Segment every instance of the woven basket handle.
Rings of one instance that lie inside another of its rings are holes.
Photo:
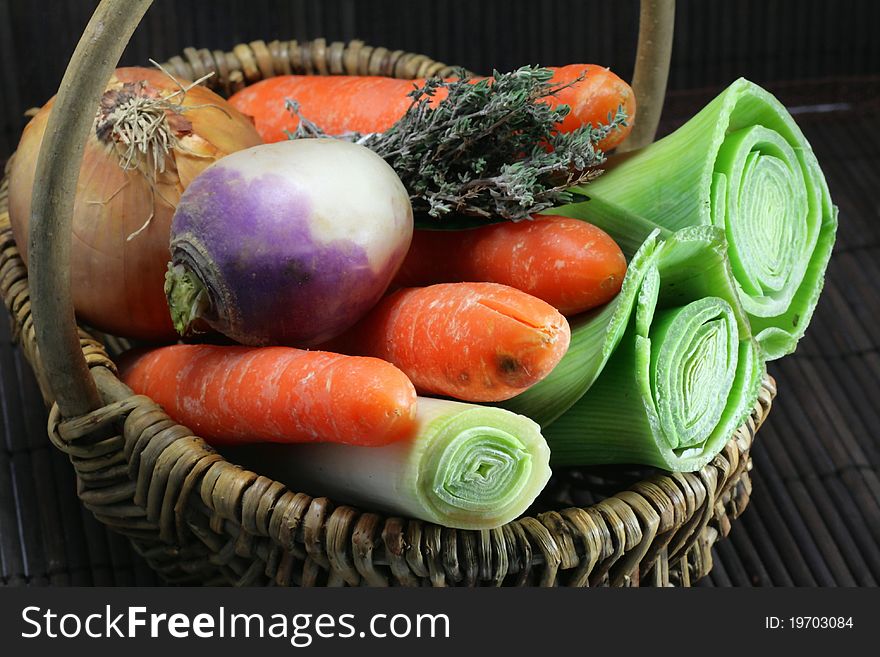
[[[70,254],[72,214],[77,181],[87,139],[101,95],[129,40],[153,0],[102,0],[84,31],[62,79],[38,157],[35,179],[41,182],[34,188],[29,241],[29,280],[36,341],[47,373],[52,393],[63,416],[73,418],[101,407],[101,399],[81,350],[70,289]],[[671,48],[674,0],[641,0],[640,33],[634,80],[634,87],[639,107],[639,120],[630,139],[631,147],[649,144],[655,132],[665,91]]]

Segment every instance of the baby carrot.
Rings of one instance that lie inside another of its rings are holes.
[[[355,326],[325,347],[348,353],[378,357],[393,363],[409,376],[419,393],[443,395],[467,401],[500,401],[516,395],[547,376],[566,352],[570,338],[569,324],[560,313],[541,300],[508,286],[492,283],[452,283],[399,290],[386,297]]]
[[[604,231],[584,221],[558,216],[540,216],[531,220],[498,223],[464,231],[415,230],[409,251],[393,282],[397,287],[410,287],[460,281],[486,281],[509,285],[544,300],[565,315],[573,315],[606,303],[619,292],[627,267],[625,258],[620,248]]]
[[[253,117],[258,132],[266,143],[287,139],[286,130],[294,130],[298,121],[284,108],[285,99],[295,100],[299,104],[302,115],[313,121],[329,134],[340,134],[350,131],[365,133],[384,132],[403,116],[413,100],[407,95],[417,86],[422,86],[425,81],[366,76],[300,76],[291,75],[269,78],[239,91],[230,98],[230,103],[241,112]],[[553,85],[573,84],[542,100],[553,107],[562,104],[570,105],[571,111],[559,127],[562,132],[569,132],[583,125],[607,123],[621,105],[628,115],[627,124],[610,134],[598,144],[604,150],[612,149],[628,135],[635,117],[635,98],[630,86],[607,68],[585,64],[574,64],[562,67],[550,67],[554,72]],[[446,89],[440,88],[432,102],[438,102],[446,96]],[[584,73],[584,79],[576,81]]]
[[[131,353],[123,359],[120,369],[123,381],[137,393],[147,395],[161,405],[170,416],[213,444],[230,444],[250,442],[334,442],[361,445],[383,445],[406,437],[415,424],[416,394],[412,384],[396,367],[380,360],[283,347],[251,347],[200,345],[173,345],[145,352]]]

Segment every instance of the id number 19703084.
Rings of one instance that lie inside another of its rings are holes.
[[[786,618],[782,618],[774,616],[765,616],[765,629],[772,629],[853,629],[854,623],[852,617],[818,616],[793,616]]]

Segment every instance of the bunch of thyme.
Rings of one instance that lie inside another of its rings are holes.
[[[555,128],[571,110],[564,104],[553,108],[543,100],[569,85],[552,85],[552,70],[529,65],[509,73],[494,72],[494,80],[473,81],[463,72],[455,80],[430,79],[410,93],[412,102],[405,115],[384,133],[343,136],[375,151],[391,165],[408,189],[415,213],[433,217],[433,223],[449,214],[464,215],[485,219],[517,221],[573,199],[567,188],[587,182],[601,173],[594,168],[604,161],[604,154],[595,145],[617,127],[626,125],[626,116],[621,106],[605,125],[588,125],[563,134]],[[291,138],[326,136],[318,126],[300,115],[300,123]],[[440,88],[446,88],[448,97],[437,103],[430,102]],[[288,108],[299,116],[297,104],[288,100]]]

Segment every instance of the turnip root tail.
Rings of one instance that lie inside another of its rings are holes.
[[[210,300],[206,288],[196,275],[183,265],[169,262],[165,278],[165,291],[174,327],[181,336],[185,336],[193,332],[192,328],[195,321],[204,315],[205,310],[210,306]]]

